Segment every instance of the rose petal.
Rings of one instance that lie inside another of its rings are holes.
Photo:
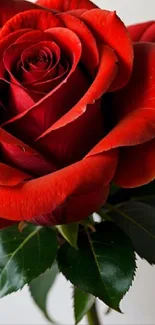
[[[32,177],[28,174],[24,172],[18,170],[5,164],[0,162],[0,186],[6,186],[10,187],[13,186],[13,187],[18,184],[23,183],[23,181],[27,180]]]
[[[155,42],[155,22],[153,22],[152,25],[149,26],[146,30],[141,37],[141,41],[146,42]]]
[[[21,141],[17,139],[5,131],[1,128],[0,129],[0,135],[1,153],[4,161],[10,165],[14,166],[18,169],[19,168],[31,174],[32,175],[41,176],[47,174],[56,170],[56,168],[54,162],[52,164],[52,158],[50,162],[49,162],[39,153],[35,150],[31,148]]]
[[[3,55],[5,51],[11,43],[14,43],[18,38],[19,37],[29,30],[30,29],[23,29],[25,30],[16,31],[5,37],[4,39],[0,40],[0,79],[4,81],[6,81],[4,82],[10,86],[8,87],[6,91],[5,89],[1,96],[4,101],[6,106],[9,107],[9,112],[8,118],[12,115],[10,114],[15,115],[19,112],[26,109],[35,103],[33,101],[30,97],[24,90],[19,83],[15,84],[14,82],[9,85],[9,80],[7,80],[6,74],[6,70],[3,61]],[[12,57],[12,52],[11,54],[11,59]]]
[[[27,143],[31,143],[33,141],[38,137],[54,123],[58,120],[68,111],[75,105],[87,90],[89,85],[87,80],[81,70],[77,68],[73,73],[67,81],[68,76],[63,80],[61,84],[56,87],[55,89],[45,96],[28,110],[5,123],[3,125],[10,133],[18,137]],[[72,94],[72,96],[69,95]]]
[[[0,1],[0,27],[2,27],[6,22],[8,20],[15,15],[20,12],[28,10],[40,8],[36,6],[38,5],[28,1],[19,0],[21,1],[13,0],[6,0],[4,1]]]
[[[16,76],[17,73],[16,72],[17,64],[19,60],[21,57],[21,55],[25,48],[26,46],[26,48],[32,45],[32,42],[30,41],[26,41],[24,42],[14,43],[10,45],[9,46],[4,52],[3,55],[3,61],[5,68],[6,69],[10,76],[10,83],[16,83],[20,86],[21,86]]]
[[[100,99],[94,104],[88,106],[86,111],[82,114],[72,123],[67,124],[67,126],[54,130],[46,136],[40,138],[40,140],[36,141],[36,146],[38,149],[49,157],[52,155],[57,164],[60,168],[66,166],[82,159],[87,153],[93,147],[101,140],[104,135],[104,121],[101,103]]]
[[[117,150],[111,151],[95,157],[87,158],[77,163],[56,172],[40,178],[28,181],[21,185],[13,187],[0,186],[0,215],[4,218],[12,220],[29,220],[36,217],[50,213],[63,204],[72,196],[81,196],[94,191],[99,187],[108,185],[114,174],[117,162]],[[98,201],[97,203],[97,209],[98,207]]]
[[[128,27],[128,29],[133,41],[135,42],[142,41],[150,41],[150,42],[155,40],[155,23],[153,21],[149,21],[147,22],[146,22],[134,25]]]
[[[58,208],[51,213],[44,215],[40,216],[37,218],[33,219],[33,222],[46,226],[52,225],[53,226],[59,224],[66,224],[70,223],[77,222],[86,218],[86,216],[90,216],[93,212],[98,210],[104,203],[106,200],[108,196],[109,191],[109,187],[108,186],[106,187],[102,186],[98,188],[97,188],[93,191],[86,194],[75,196],[73,196],[65,201],[67,202],[63,204]]]
[[[88,90],[80,101],[65,115],[60,119],[52,126],[43,133],[36,141],[36,143],[41,150],[46,151],[50,154],[54,155],[55,159],[63,164],[65,164],[74,159],[82,155],[86,154],[86,150],[90,151],[90,146],[95,145],[95,141],[99,140],[104,131],[104,123],[101,108],[101,102],[97,101],[107,90],[111,84],[116,75],[117,71],[117,67],[116,65],[117,59],[113,51],[105,46],[101,49],[100,57],[101,55],[100,65],[96,77],[94,81]],[[83,147],[83,140],[85,144]]]
[[[153,139],[153,140],[140,145],[127,148],[122,148],[121,150],[121,154],[119,159],[119,163],[117,169],[114,179],[115,183],[122,187],[130,188],[144,185],[150,182],[155,179],[155,139]]]
[[[132,71],[133,61],[133,49],[131,40],[127,29],[123,23],[120,19],[116,14],[116,12],[111,12],[106,10],[94,9],[95,10],[86,11],[80,18],[89,26],[91,30],[99,41],[104,43],[114,49],[118,57],[119,65],[119,72],[117,77],[110,88],[110,91],[113,91],[123,87],[128,81],[130,77]]]
[[[155,109],[151,108],[142,108],[136,110],[129,114],[116,125],[95,147],[89,152],[88,156],[90,156],[103,153],[105,151],[121,147],[138,145],[147,142],[155,137]]]
[[[9,115],[9,117],[11,116],[15,116],[19,114],[24,112],[35,104],[35,102],[34,100],[28,93],[20,84],[10,83],[8,90],[7,96],[7,103]],[[6,92],[4,95],[4,99],[6,96]]]
[[[4,65],[9,74],[11,79],[9,83],[16,83],[22,87],[24,85],[20,85],[20,81],[23,84],[27,83],[31,83],[44,77],[44,76],[46,72],[47,76],[52,77],[55,75],[55,72],[50,70],[51,73],[49,75],[49,71],[45,71],[37,69],[31,73],[30,71],[25,71],[27,70],[22,69],[25,65],[31,52],[31,56],[34,55],[34,51],[36,51],[46,46],[47,46],[50,52],[54,51],[56,55],[58,55],[57,61],[58,60],[60,59],[60,51],[58,47],[54,42],[48,41],[41,41],[36,43],[38,44],[33,44],[32,41],[23,41],[21,42],[17,42],[12,44],[6,49],[4,53],[3,58]],[[21,67],[19,67],[19,60],[21,61],[20,63]],[[20,70],[19,68],[21,68],[21,71]],[[13,53],[14,55],[11,54]]]
[[[85,66],[93,76],[95,71],[96,73],[96,69],[99,63],[99,55],[96,42],[95,39],[90,31],[84,23],[79,19],[73,16],[68,13],[59,14],[58,15],[63,22],[65,26],[73,31],[77,34],[80,39],[82,43],[82,60]]]
[[[73,10],[69,10],[68,12],[65,12],[72,15],[75,17],[80,18],[83,13],[87,11],[87,9],[77,9]]]
[[[57,55],[57,61],[54,65],[53,67],[49,65],[48,70],[44,72],[40,70],[39,71],[40,67],[38,69],[34,66],[32,67],[33,68],[33,75],[32,73],[32,69],[27,70],[23,69],[23,73],[22,78],[26,78],[26,80],[32,81],[32,77],[36,78],[36,82],[31,83],[31,87],[27,90],[26,91],[34,101],[34,103],[38,101],[60,83],[68,72],[68,66],[66,71],[61,75],[53,79],[49,79],[52,78],[56,72],[57,69],[59,74],[59,69],[58,65],[60,57],[60,50],[58,46],[53,42],[53,38],[51,34],[42,32],[42,31],[37,30],[35,31],[31,31],[26,33],[17,39],[16,43],[20,43],[30,41],[32,41],[32,44],[36,43],[38,44],[42,42],[42,45],[46,43],[47,44],[48,43],[50,48],[52,46],[51,50],[54,50],[55,54],[56,57]],[[21,102],[20,107],[22,110],[23,105]],[[25,88],[27,86],[26,82],[25,84]],[[41,75],[43,76],[39,78],[40,74]],[[29,64],[29,66],[29,67],[33,65]],[[23,58],[23,55],[25,51],[24,51],[22,55]],[[35,67],[36,71],[34,71]],[[26,101],[23,102],[26,103]],[[35,49],[35,44],[34,47]],[[27,53],[27,48],[26,51]],[[23,111],[25,110],[24,108]]]
[[[49,92],[61,82],[65,76],[66,73],[69,72],[69,67],[67,64],[66,70],[68,71],[64,71],[63,76],[61,75],[54,79],[57,79],[55,80],[49,78],[53,77],[53,74],[52,69],[47,72],[41,80],[39,80],[35,83],[32,86],[33,90],[41,92],[41,91],[44,92],[44,96],[47,92]],[[21,41],[31,40],[36,43],[36,42],[43,41],[50,41],[54,44],[52,46],[54,45],[56,53],[56,55],[60,60],[60,49],[53,41],[52,35],[50,33],[46,33],[36,30],[38,31],[31,31],[25,34],[18,38],[17,42],[23,42]],[[46,84],[42,83],[42,82],[46,81]],[[50,79],[50,80],[47,81],[47,78]],[[34,92],[31,94],[34,95]]]
[[[132,75],[130,80],[126,87],[114,94],[113,95],[113,109],[112,114],[114,117],[114,121],[118,121],[129,113],[137,109],[145,107],[155,107],[155,68],[154,70],[155,62],[155,43],[138,43],[134,45],[134,66]]]
[[[42,10],[29,10],[31,11],[26,11],[18,14],[13,17],[4,25],[0,31],[0,39],[13,32],[17,30],[28,28],[37,30],[36,29],[44,31],[45,30],[49,28],[58,27],[59,27],[63,26],[62,21],[51,12]]]
[[[32,45],[34,43],[36,43],[40,41],[46,41],[51,40],[52,42],[52,40],[51,36],[44,33],[44,31],[39,30],[35,30],[29,29],[23,33],[22,34],[22,35],[17,38],[16,42],[31,41],[32,41]]]
[[[97,6],[95,4],[88,0],[53,0],[38,0],[36,3],[41,6],[51,9],[55,9],[59,11],[68,11],[74,9],[90,9],[97,8]]]
[[[16,31],[7,36],[3,39],[3,37],[0,41],[0,79],[5,80],[5,69],[3,61],[3,56],[4,52],[10,45],[11,44],[15,42],[18,38],[19,37],[28,31],[30,30],[28,29],[24,29],[22,30]]]
[[[86,218],[86,216],[90,216],[94,211],[98,211],[101,206],[103,205],[107,198],[109,193],[109,187],[107,186],[108,187],[101,186],[100,188],[96,188],[95,191],[89,192],[86,194],[79,196],[73,196],[70,200],[66,206],[66,209],[64,219],[65,223],[69,223],[73,222],[72,219],[72,215],[74,215],[74,221],[78,221],[82,220]]]
[[[59,85],[65,78],[66,80],[66,78],[69,73],[70,67],[68,62],[63,62],[66,63],[66,68],[65,66],[61,66],[61,64],[58,64],[57,70],[58,68],[58,73],[57,77],[47,80],[46,79],[46,78],[51,77],[52,71],[50,71],[39,81],[32,84],[32,87],[33,91],[42,91],[44,92],[44,96],[49,92]]]

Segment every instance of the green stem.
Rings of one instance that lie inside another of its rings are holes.
[[[88,312],[87,314],[88,324],[91,325],[101,325],[98,315],[97,309],[96,307],[96,303],[94,303],[94,304]],[[103,323],[101,324],[103,325]]]

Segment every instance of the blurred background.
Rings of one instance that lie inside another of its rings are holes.
[[[140,325],[155,324],[155,267],[151,267],[147,262],[137,259],[138,271],[135,279],[134,284],[127,295],[124,298],[121,304],[122,309],[124,314],[113,312],[106,316],[103,315],[107,308],[103,304],[99,302],[98,305],[99,312],[104,325],[113,324]],[[31,299],[27,286],[23,290],[4,298],[0,300],[0,324],[17,325],[27,325],[32,324],[44,325],[49,324],[35,305]],[[126,24],[131,24],[138,22],[155,19],[155,0],[97,0],[93,2],[103,8],[117,11],[117,13]],[[72,305],[72,285],[68,282],[60,275],[57,279],[53,288],[48,297],[48,309],[51,316],[63,325],[73,325],[74,323]],[[86,318],[79,324],[86,325],[87,323]]]

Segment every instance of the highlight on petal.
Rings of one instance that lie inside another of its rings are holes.
[[[8,20],[15,15],[20,12],[27,11],[25,10],[37,9],[37,5],[31,2],[22,0],[19,1],[15,0],[1,0],[0,3],[0,28],[3,27],[3,26],[7,21]]]
[[[113,91],[123,87],[128,81],[131,75],[133,63],[133,48],[131,39],[128,30],[120,19],[116,14],[116,12],[112,12],[105,10],[95,9],[93,10],[87,11],[83,14],[82,14],[81,18],[88,26],[94,34],[97,39],[104,44],[110,46],[115,52],[118,58],[118,62],[119,72],[116,78],[108,91]]]
[[[43,31],[49,28],[55,27],[59,27],[63,26],[63,25],[60,19],[50,11],[47,11],[38,9],[36,10],[31,10],[25,11],[14,16],[7,22],[5,24],[0,31],[0,38],[2,38],[13,32],[17,30],[24,29],[30,29],[41,30]]]
[[[149,21],[147,22],[141,23],[129,26],[128,29],[130,34],[133,41],[134,42],[146,41],[150,42],[154,42],[155,40],[155,22],[153,21]]]
[[[141,186],[147,184],[155,179],[155,139],[140,145],[131,147],[123,148],[121,150],[119,161],[119,162],[114,179],[114,182],[121,187],[128,188],[133,188],[139,186]]]
[[[98,7],[95,4],[89,0],[38,0],[36,3],[41,6],[46,7],[44,8],[54,9],[58,11],[67,11],[77,9],[93,9]]]
[[[50,213],[67,202],[69,198],[80,196],[81,198],[89,192],[93,193],[95,190],[108,185],[114,175],[116,169],[118,154],[117,149],[106,153],[85,159],[70,166],[48,175],[37,179],[28,181],[23,184],[14,187],[6,186],[0,186],[0,215],[4,218],[12,220],[29,220]],[[74,209],[72,217],[74,221]],[[98,209],[98,199],[96,202]],[[92,209],[95,209],[94,205]]]

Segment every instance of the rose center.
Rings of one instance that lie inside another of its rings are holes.
[[[44,70],[48,68],[50,63],[50,67],[54,64],[55,60],[53,53],[47,48],[43,48],[45,49],[41,49],[38,53],[33,53],[33,55],[29,54],[27,58],[25,58],[27,59],[22,61],[22,65],[21,66],[28,71],[36,70],[37,68],[43,70]]]

